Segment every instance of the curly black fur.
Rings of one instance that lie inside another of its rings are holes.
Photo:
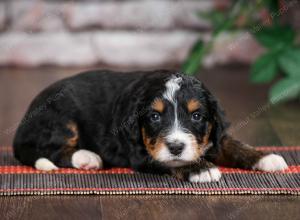
[[[172,168],[158,161],[147,151],[141,130],[142,128],[146,129],[148,135],[154,144],[159,135],[158,129],[149,124],[150,105],[156,97],[161,97],[165,89],[166,82],[172,77],[182,77],[181,92],[177,97],[178,100],[186,101],[196,97],[201,103],[201,112],[206,121],[193,126],[186,117],[183,121],[184,126],[201,142],[208,129],[208,123],[212,128],[209,137],[212,147],[201,158],[215,162],[222,149],[221,142],[222,138],[226,137],[226,129],[229,125],[225,120],[224,112],[220,107],[217,101],[201,82],[194,78],[166,70],[160,70],[149,72],[136,72],[128,73],[114,72],[105,70],[101,71],[96,70],[83,73],[60,81],[47,88],[34,99],[18,128],[14,141],[14,156],[24,164],[33,166],[38,158],[47,158],[59,167],[72,167],[71,158],[73,153],[81,148],[97,153],[102,159],[105,167],[130,167],[139,171],[157,173],[171,173]],[[183,111],[179,114],[186,115]],[[258,160],[258,155],[254,162]]]

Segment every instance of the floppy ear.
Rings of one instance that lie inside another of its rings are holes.
[[[223,110],[214,96],[203,86],[202,86],[205,91],[204,93],[206,97],[207,102],[207,106],[209,110],[210,116],[210,121],[212,125],[211,135],[210,138],[214,145],[215,146],[219,146],[222,138],[226,133],[226,129],[229,127],[229,123],[226,121],[225,114],[224,110]]]
[[[114,109],[112,111],[114,117],[113,118],[111,124],[111,133],[116,136],[118,136],[125,142],[131,145],[134,144],[139,144],[141,140],[141,133],[139,123],[140,118],[145,112],[145,107],[143,104],[143,99],[144,95],[143,87],[136,84],[131,84],[133,85],[128,85],[115,101],[114,105]]]

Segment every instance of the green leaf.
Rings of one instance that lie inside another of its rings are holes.
[[[287,49],[284,53],[280,54],[279,60],[279,64],[281,68],[288,76],[292,77],[296,77],[300,76],[300,49],[298,48],[289,48],[291,49]]]
[[[272,104],[276,104],[282,102],[297,98],[300,94],[300,77],[296,77],[292,78],[286,78],[278,82],[271,88],[269,96],[269,99]]]
[[[254,33],[256,40],[264,46],[273,50],[280,50],[284,48],[289,45],[292,45],[294,41],[296,35],[294,30],[287,26],[275,26],[271,27],[265,27],[262,29],[255,32]]]
[[[277,58],[276,54],[272,53],[267,53],[257,58],[255,62],[253,64],[251,68],[251,73],[250,78],[252,82],[257,83],[264,83],[269,82],[277,75],[278,71]]]
[[[188,75],[192,75],[196,73],[199,69],[201,65],[202,61],[203,58],[206,51],[205,47],[202,40],[198,40],[194,45],[191,50],[188,57],[182,66],[182,71]]]

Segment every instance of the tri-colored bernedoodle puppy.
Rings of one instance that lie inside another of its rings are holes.
[[[177,178],[194,182],[204,182],[217,181],[221,178],[221,174],[217,166],[222,166],[265,171],[278,171],[287,168],[287,164],[281,156],[257,151],[252,147],[235,140],[226,133],[227,124],[225,120],[223,111],[214,97],[200,81],[194,78],[171,71],[163,70],[148,72],[135,72],[127,73],[95,70],[83,73],[57,82],[46,89],[35,98],[20,125],[17,131],[14,142],[14,156],[24,164],[33,166],[40,170],[48,171],[57,169],[61,167],[72,167],[80,169],[99,169],[113,167],[130,167],[137,171],[172,175]]]

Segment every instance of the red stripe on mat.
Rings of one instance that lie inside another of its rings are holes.
[[[290,191],[300,191],[300,188],[18,188],[16,189],[0,189],[0,192],[18,192],[23,191],[21,192],[30,191],[63,191],[61,192],[68,191],[281,191],[285,190]]]
[[[263,173],[267,173],[263,171],[246,170],[236,168],[232,168],[220,167],[221,172],[227,174],[233,173],[248,174],[254,173],[256,174]],[[291,173],[300,173],[300,165],[292,165],[294,166],[289,166],[288,169],[284,170],[285,171],[281,171],[271,172],[274,173],[278,173],[282,174]]]
[[[57,170],[51,171],[41,171],[28,166],[0,166],[0,174],[51,174],[104,174],[132,174],[135,172],[134,171],[128,168],[115,168],[104,170],[81,170],[69,168],[61,168]],[[225,174],[229,174],[233,173],[240,174],[252,174],[250,173],[258,174],[262,174],[267,172],[260,171],[246,170],[234,168],[230,168],[220,167],[221,172]],[[283,171],[279,171],[275,173],[278,173],[282,174],[295,173],[300,173],[300,165],[296,165],[294,166],[289,166],[289,168]]]
[[[0,166],[0,174],[41,174],[45,173],[58,174],[130,174],[134,173],[132,169],[126,168],[116,168],[101,170],[84,170],[68,168],[61,168],[57,170],[49,171],[41,171],[29,166]]]

